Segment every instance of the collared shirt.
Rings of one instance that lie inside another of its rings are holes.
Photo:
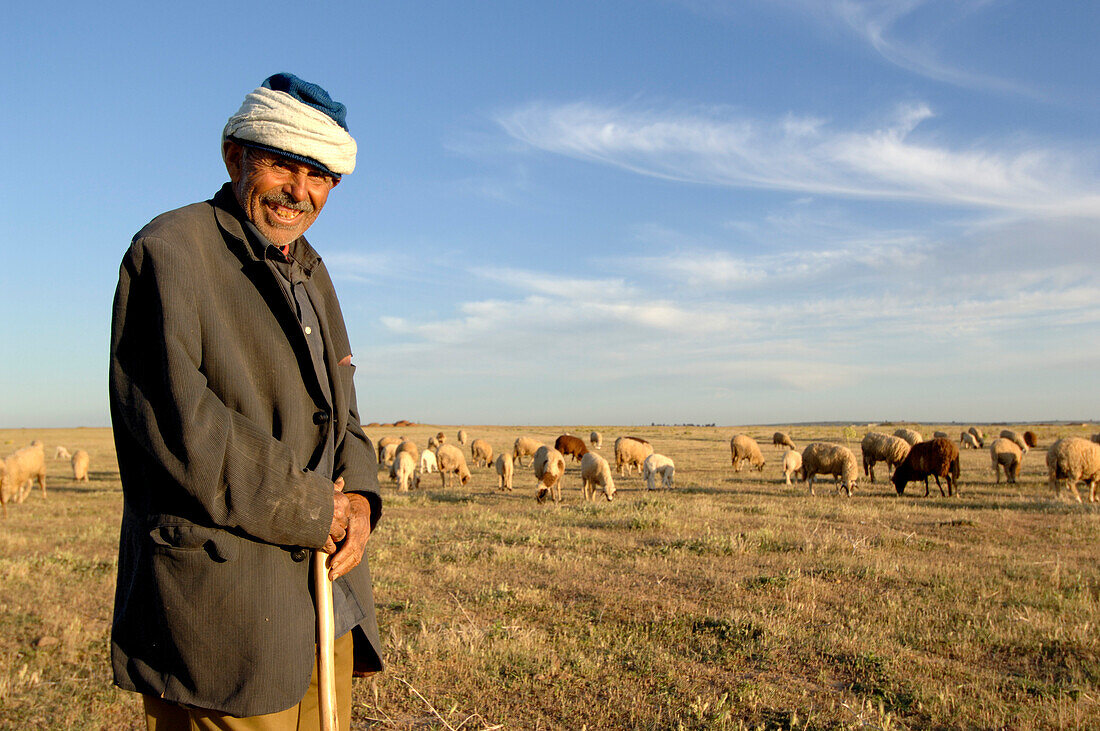
[[[328,367],[324,357],[324,344],[319,320],[306,285],[308,274],[293,255],[293,243],[284,249],[274,245],[259,232],[252,222],[245,219],[250,244],[265,261],[269,262],[278,274],[276,279],[294,310],[310,351],[311,359],[327,403],[327,409],[331,412],[333,402]],[[335,636],[340,637],[362,621],[367,616],[342,577],[333,583],[333,602],[335,622]],[[335,437],[332,427],[334,419],[330,418],[325,446],[318,464],[313,466],[314,471],[320,472],[331,480],[335,461]]]

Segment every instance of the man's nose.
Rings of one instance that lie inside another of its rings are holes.
[[[284,185],[284,189],[296,202],[308,199],[308,172],[304,171],[291,172],[288,182]]]

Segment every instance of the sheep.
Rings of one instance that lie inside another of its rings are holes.
[[[475,466],[482,467],[490,467],[492,463],[493,453],[492,447],[485,439],[477,438],[470,443],[471,455]]]
[[[977,442],[979,448],[984,448],[984,434],[981,429],[980,429],[975,426],[970,426],[967,431],[974,437]]]
[[[466,431],[464,429],[460,429],[457,433],[457,438],[460,445],[466,445],[468,439]]]
[[[391,442],[380,448],[379,461],[379,466],[392,466],[397,454],[398,444]]]
[[[991,458],[991,467],[995,471],[997,484],[1000,484],[1000,474],[1003,467],[1007,484],[1015,483],[1019,475],[1023,454],[1019,446],[1010,439],[999,437],[992,442],[989,449]]]
[[[427,448],[431,450],[436,450],[440,445],[438,438],[434,435],[429,437],[427,444]]]
[[[851,496],[855,489],[858,479],[859,469],[854,454],[846,447],[834,444],[813,442],[804,449],[801,456],[803,473],[809,485],[811,495],[815,495],[814,478],[817,474],[829,474],[834,476],[834,481],[839,492],[841,480],[847,496]]]
[[[590,435],[590,444],[596,449],[602,449],[602,434],[597,431],[592,431]]]
[[[565,468],[564,456],[555,449],[541,444],[534,455],[533,465],[538,489],[536,497],[537,502],[541,503],[546,499],[547,495],[551,496],[554,502],[560,502]]]
[[[740,472],[743,465],[747,462],[758,471],[762,471],[765,465],[765,460],[756,441],[747,435],[738,434],[730,439],[731,462],[735,471]]]
[[[1029,446],[1022,436],[1014,430],[1005,429],[1000,432],[1000,438],[1005,438],[1015,443],[1021,449],[1023,454],[1026,454],[1029,450]]]
[[[471,477],[463,452],[453,445],[442,444],[436,452],[437,463],[441,477],[442,487],[447,488],[448,475],[454,473],[459,477],[461,485],[465,486]]]
[[[9,487],[6,477],[6,469],[4,461],[0,460],[0,517],[7,519],[7,503],[16,499],[17,497],[14,486]]]
[[[797,448],[789,435],[783,432],[777,431],[773,434],[772,440],[774,446],[786,446],[793,450]]]
[[[791,485],[791,474],[795,475],[796,479],[800,481],[805,478],[802,468],[802,454],[794,449],[790,449],[785,452],[783,459],[783,472],[787,485]]]
[[[413,461],[414,467],[419,459],[419,451],[414,442],[407,440],[401,442],[396,448],[390,468],[389,475],[391,480],[398,481],[398,459],[401,454],[409,454]]]
[[[933,433],[933,438],[940,438],[949,439],[948,433],[938,430]]]
[[[46,497],[46,473],[44,448],[40,441],[31,445],[17,450],[3,460],[3,471],[0,475],[0,495],[4,496],[5,507],[3,509],[6,517],[6,502],[13,500],[19,503],[23,503],[33,486],[33,482],[37,480],[44,497]]]
[[[72,454],[70,463],[73,473],[74,480],[80,482],[89,482],[90,457],[87,451],[80,449]]]
[[[438,470],[436,456],[434,452],[426,449],[425,451],[421,453],[419,464],[419,470],[423,473],[430,473]]]
[[[629,476],[636,466],[640,472],[645,459],[654,452],[654,448],[646,441],[637,437],[624,436],[616,439],[614,446],[617,473],[621,476]]]
[[[672,460],[664,455],[655,453],[648,456],[643,463],[642,476],[646,481],[648,490],[654,490],[656,478],[660,477],[662,488],[673,488],[675,466]]]
[[[904,440],[912,446],[923,441],[922,435],[918,432],[914,430],[906,428],[900,428],[894,431],[894,436],[898,437]]]
[[[913,446],[906,458],[895,470],[892,481],[899,496],[903,495],[906,486],[909,481],[924,479],[926,488],[925,497],[929,495],[928,476],[934,476],[942,497],[944,493],[941,478],[946,480],[948,488],[947,495],[958,495],[958,480],[960,475],[959,450],[951,441],[944,439],[933,439]]]
[[[72,455],[65,447],[59,445],[56,449],[54,455],[54,459],[71,459]]]
[[[1080,437],[1068,437],[1057,440],[1047,451],[1047,461],[1049,481],[1057,497],[1059,493],[1058,480],[1065,479],[1067,488],[1072,491],[1078,503],[1082,502],[1077,486],[1078,481],[1083,481],[1090,487],[1089,502],[1097,502],[1097,482],[1100,478],[1100,444]]]
[[[1100,433],[1096,433],[1096,434],[1091,435],[1091,440],[1092,442],[1100,444]]]
[[[395,447],[405,440],[405,436],[399,437],[388,436],[380,438],[377,444],[378,463],[382,464],[384,461],[385,448],[392,443]]]
[[[864,473],[869,477],[871,483],[875,483],[874,469],[875,463],[881,461],[886,462],[888,466],[888,473],[904,460],[911,448],[909,443],[900,437],[876,432],[868,432],[864,437],[861,443],[861,449]]]
[[[580,461],[588,451],[582,439],[568,434],[563,434],[557,438],[554,444],[554,448],[561,452],[565,456],[572,456],[574,462]]]
[[[960,443],[961,449],[976,449],[981,448],[981,445],[976,437],[971,432],[961,432]]]
[[[586,452],[581,461],[582,494],[586,502],[594,499],[594,494],[597,487],[601,488],[607,501],[611,501],[616,490],[609,465],[606,459],[594,452]]]
[[[392,473],[398,484],[398,492],[408,492],[411,486],[418,486],[418,480],[414,475],[416,466],[416,462],[411,453],[406,451],[397,454],[394,464],[394,469]]]
[[[446,443],[446,436],[443,431],[439,431],[435,436],[437,443],[441,446]]]
[[[541,442],[531,437],[521,436],[515,440],[513,448],[513,460],[522,466],[522,457],[527,456],[534,456],[539,448],[543,446]]]
[[[1032,431],[1028,430],[1022,435],[1025,442],[1029,448],[1034,448],[1038,446],[1038,437],[1036,433]]]
[[[499,477],[498,486],[498,490],[502,490],[512,491],[513,487],[512,482],[514,467],[512,459],[509,455],[502,453],[498,455],[495,463],[496,471]]]

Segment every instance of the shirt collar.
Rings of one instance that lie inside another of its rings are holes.
[[[307,276],[311,275],[313,270],[322,260],[303,235],[290,243],[288,254],[284,257],[281,250],[264,237],[247,217],[237,201],[230,183],[226,182],[212,200],[223,229],[228,233],[246,243],[249,252],[255,260],[263,261],[271,252],[278,257],[296,261],[302,268]]]

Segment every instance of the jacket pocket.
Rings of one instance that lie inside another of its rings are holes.
[[[175,518],[158,521],[149,533],[154,553],[179,556],[204,553],[212,560],[221,563],[236,560],[240,549],[240,538],[224,530],[198,525]]]

